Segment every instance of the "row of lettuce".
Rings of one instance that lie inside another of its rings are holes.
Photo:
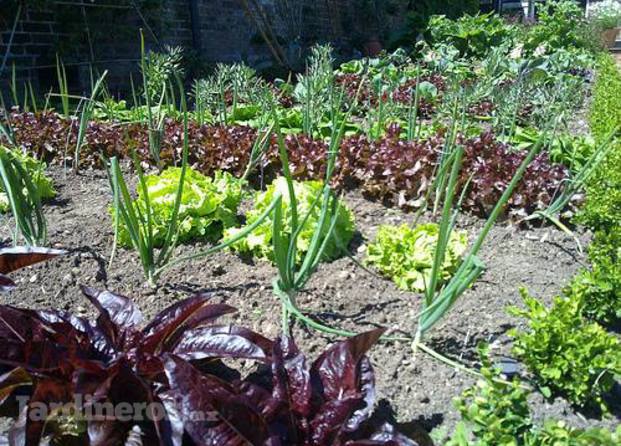
[[[339,189],[359,188],[370,198],[411,210],[422,207],[444,147],[451,135],[446,128],[431,137],[411,141],[400,138],[400,127],[392,126],[386,135],[376,140],[362,136],[350,136],[341,142],[333,183]],[[470,184],[462,208],[478,215],[486,216],[501,195],[510,179],[525,156],[525,151],[501,142],[492,133],[486,131],[470,136],[459,136],[466,149],[464,167],[459,181],[460,187]],[[220,170],[229,172],[239,177],[243,176],[249,161],[253,146],[262,135],[247,127],[231,126],[225,127],[189,124],[189,163],[196,171],[209,176]],[[531,163],[522,182],[508,205],[507,213],[514,217],[524,217],[549,206],[556,192],[570,175],[569,167],[549,161],[549,152],[545,151]],[[13,113],[14,137],[16,144],[38,159],[48,162],[61,162],[65,159],[67,134],[70,123],[57,115],[36,116],[32,114]],[[101,166],[101,156],[127,158],[135,151],[144,163],[152,160],[148,148],[148,130],[138,125],[123,129],[113,124],[93,123],[87,138],[90,156],[82,158],[95,167]],[[322,180],[325,174],[327,142],[302,135],[289,135],[284,139],[289,152],[290,169],[297,180]],[[282,173],[276,137],[272,135],[265,153],[249,180],[257,186],[270,182]],[[162,168],[179,164],[181,142],[183,138],[183,124],[171,120],[165,127],[160,162]]]

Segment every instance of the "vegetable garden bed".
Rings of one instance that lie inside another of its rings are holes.
[[[34,96],[21,104],[13,84],[15,108],[1,112],[0,175],[6,223],[0,234],[4,243],[31,247],[0,249],[0,289],[4,292],[0,314],[0,396],[10,445],[39,445],[39,437],[51,437],[56,444],[269,445],[432,445],[621,445],[621,341],[618,328],[621,317],[621,173],[620,169],[621,75],[610,57],[583,40],[588,25],[576,5],[563,1],[542,14],[537,24],[522,28],[492,15],[451,20],[434,16],[425,43],[375,59],[346,62],[334,70],[329,47],[313,48],[306,73],[293,82],[266,83],[245,65],[219,66],[214,76],[196,81],[190,95],[179,78],[179,54],[142,53],[143,85],[133,93],[133,107],[106,94],[104,73],[72,112],[59,61],[60,109],[39,109]],[[81,416],[75,395],[94,397],[94,404],[157,403],[167,417],[155,420],[92,419]],[[72,410],[33,420],[34,403],[68,403]],[[29,406],[15,408],[21,396],[30,398]]]
[[[262,260],[245,262],[233,253],[219,253],[206,259],[182,265],[165,274],[156,290],[145,286],[138,260],[132,252],[121,250],[111,269],[107,264],[114,233],[112,226],[101,221],[108,218],[109,186],[104,172],[94,171],[64,179],[63,169],[53,168],[51,173],[61,199],[47,210],[52,240],[62,240],[58,245],[74,250],[66,256],[15,274],[20,291],[4,298],[7,304],[36,308],[53,307],[93,316],[93,312],[76,285],[81,284],[108,289],[133,298],[149,318],[169,305],[197,292],[213,293],[212,301],[226,303],[239,309],[233,320],[271,338],[278,336],[280,329],[280,303],[273,295],[269,284],[275,273],[274,267]],[[525,286],[535,295],[549,298],[558,293],[578,270],[586,257],[579,253],[572,237],[552,228],[521,230],[499,224],[491,233],[481,257],[488,266],[486,273],[466,295],[437,331],[430,344],[443,353],[473,366],[477,364],[477,342],[491,342],[494,354],[510,356],[510,343],[505,331],[521,322],[506,313],[505,307],[519,303],[519,286]],[[420,308],[420,296],[399,290],[395,284],[373,272],[366,272],[346,257],[333,262],[321,265],[301,297],[299,304],[330,324],[351,330],[362,331],[382,326],[406,333],[411,329],[412,320]],[[388,416],[393,409],[397,421],[404,423],[415,421],[428,430],[440,426],[451,429],[460,417],[450,401],[464,389],[475,382],[476,378],[422,355],[414,362],[407,342],[379,344],[369,355],[377,369],[378,397],[384,407],[383,416]],[[365,255],[357,250],[365,240],[373,240],[380,224],[401,224],[410,221],[412,215],[365,200],[358,191],[346,195],[346,203],[354,212],[359,234],[351,246],[357,260],[362,261]],[[598,425],[613,427],[617,422],[613,420],[582,419],[562,398],[550,403],[537,396],[532,407],[538,419],[563,419],[577,428]],[[300,348],[311,354],[322,351],[331,339],[299,327],[295,334]],[[481,226],[481,219],[469,218],[460,226],[472,236]],[[180,247],[181,253],[191,253],[203,246],[193,244]],[[579,236],[585,245],[588,241],[587,234]]]

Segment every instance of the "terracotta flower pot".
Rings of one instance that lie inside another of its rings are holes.
[[[602,38],[607,48],[611,48],[614,47],[616,40],[618,35],[621,30],[621,28],[617,27],[618,28],[614,28],[606,30],[602,32]]]

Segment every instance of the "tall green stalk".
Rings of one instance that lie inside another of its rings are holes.
[[[19,97],[17,91],[17,77],[15,63],[12,64],[11,75],[11,81],[9,86],[11,95],[11,99],[13,103],[13,106],[20,108],[20,104]]]
[[[77,173],[79,169],[80,154],[86,135],[88,124],[92,117],[96,99],[104,85],[105,78],[107,74],[107,69],[97,80],[92,89],[90,98],[86,98],[83,102],[83,107],[81,112],[75,149],[74,154],[74,171]]]
[[[531,221],[536,219],[547,220],[555,225],[564,232],[574,238],[580,251],[582,251],[581,243],[576,235],[561,221],[560,214],[568,205],[574,196],[582,190],[597,168],[606,158],[608,154],[614,147],[612,142],[621,127],[618,127],[611,131],[602,143],[598,144],[597,148],[580,169],[570,178],[564,181],[560,189],[546,209],[538,211],[527,217],[522,221]]]
[[[157,87],[161,90],[158,95],[159,99],[154,114],[152,99],[149,84],[149,74],[147,57],[145,47],[144,35],[142,29],[140,30],[141,46],[141,70],[145,102],[147,114],[147,122],[149,149],[151,155],[156,164],[160,166],[160,152],[164,130],[164,126],[166,114],[163,110],[163,105],[167,95],[167,83],[163,82]],[[181,92],[185,100],[185,94],[182,87]]]
[[[13,216],[15,220],[15,228],[13,236],[13,244],[18,246],[20,238],[29,246],[44,246],[47,242],[47,224],[42,209],[41,197],[37,185],[37,176],[44,174],[40,171],[32,177],[26,170],[18,158],[8,149],[0,147],[0,178],[2,189],[6,195]]]
[[[145,176],[138,158],[134,152],[134,164],[138,177],[138,186],[144,199],[144,209],[132,198],[122,173],[119,162],[117,157],[113,157],[108,164],[108,173],[113,194],[115,237],[110,263],[112,264],[121,223],[125,225],[132,246],[138,253],[147,281],[151,286],[155,285],[164,266],[170,261],[177,243],[179,224],[178,219],[188,163],[188,120],[187,105],[183,94],[181,100],[184,117],[184,134],[181,170],[178,187],[164,241],[158,252],[155,247],[153,212],[150,202]],[[178,83],[182,90],[180,79]]]
[[[419,87],[420,81],[420,70],[417,66],[416,85],[414,89],[413,103],[412,100],[412,95],[408,110],[408,122],[407,137],[408,141],[413,141],[418,135],[418,111],[420,99],[420,91]]]
[[[300,216],[292,176],[289,167],[288,156],[275,107],[273,114],[283,174],[287,182],[290,210],[289,222],[285,222],[285,217],[282,211],[282,197],[276,197],[273,220],[272,237],[274,257],[279,275],[272,281],[274,294],[281,299],[282,313],[282,328],[284,333],[289,333],[289,322],[292,317],[317,330],[332,334],[349,336],[353,333],[340,330],[321,324],[303,313],[297,305],[296,296],[304,287],[322,259],[328,243],[336,236],[334,231],[338,215],[338,198],[333,192],[330,184],[332,179],[340,146],[350,112],[344,116],[339,112],[342,95],[337,99],[331,98],[332,133],[326,156],[326,171],[322,192],[315,199],[305,215]],[[297,262],[297,241],[312,213],[319,207],[319,217],[315,226],[308,249],[304,254],[301,262]],[[285,233],[284,227],[290,227],[290,233]]]
[[[455,217],[452,210],[454,201],[463,148],[458,147],[452,163],[451,175],[444,196],[444,203],[440,226],[440,231],[434,255],[434,262],[431,281],[426,290],[423,308],[419,316],[415,334],[414,349],[417,349],[423,338],[448,312],[459,298],[485,269],[485,265],[477,256],[489,232],[505,208],[507,203],[523,176],[527,168],[543,146],[546,135],[542,135],[537,142],[531,149],[519,167],[499,200],[496,204],[478,236],[472,245],[469,252],[461,263],[456,272],[446,285],[440,288],[438,278],[439,270],[445,255],[449,238],[454,227]]]
[[[64,117],[69,117],[70,111],[69,100],[69,96],[68,81],[65,66],[57,53],[56,58],[56,65],[57,79],[63,112]]]
[[[6,140],[10,146],[16,146],[13,128],[11,124],[10,111],[6,107],[2,94],[0,94],[0,106],[3,113],[3,119],[0,119],[0,136],[6,139]]]

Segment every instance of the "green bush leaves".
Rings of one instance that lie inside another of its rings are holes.
[[[617,446],[621,440],[621,425],[613,432],[599,428],[580,429],[569,426],[564,421],[546,420],[541,426],[534,422],[528,403],[529,391],[520,384],[519,380],[515,379],[508,383],[501,381],[502,377],[500,370],[493,364],[488,355],[487,347],[481,347],[482,367],[480,371],[483,377],[473,386],[465,390],[460,397],[454,400],[463,420],[456,427],[452,436],[448,441],[442,437],[436,444],[447,446],[604,446]],[[435,437],[441,437],[443,433],[439,430],[433,433]]]
[[[578,406],[587,407],[594,405],[606,411],[603,395],[613,387],[615,374],[621,373],[621,343],[614,335],[607,333],[599,324],[586,320],[583,316],[583,303],[579,300],[556,296],[552,306],[548,308],[522,288],[521,293],[527,309],[509,308],[510,313],[527,319],[529,327],[526,331],[513,330],[511,333],[514,338],[514,352],[535,375],[541,387],[563,394],[569,401]]]
[[[621,227],[621,137],[612,143],[616,145],[611,149],[607,158],[589,182],[587,186],[587,198],[584,208],[578,217],[578,221],[588,227],[595,230],[603,229],[609,231]],[[607,55],[601,57],[598,62],[598,77],[594,88],[593,101],[589,118],[591,129],[596,141],[604,141],[610,133],[621,126],[621,73],[611,56]]]

